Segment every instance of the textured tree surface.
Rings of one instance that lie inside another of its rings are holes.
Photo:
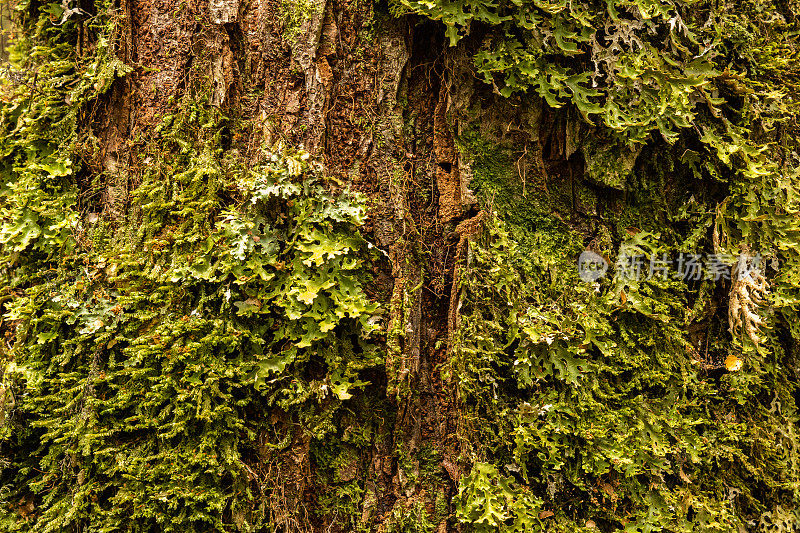
[[[1,531],[311,531],[792,532],[800,530],[800,451],[798,439],[800,316],[800,4],[793,0],[191,0],[13,0],[0,10],[6,44],[0,87],[0,507]],[[587,251],[611,266],[596,282],[579,278],[578,257]],[[631,275],[630,257],[643,257],[640,276]]]

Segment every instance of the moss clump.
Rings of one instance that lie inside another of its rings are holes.
[[[280,7],[280,16],[282,17],[284,30],[284,40],[292,45],[296,44],[300,37],[304,24],[316,17],[322,15],[321,11],[324,7],[325,3],[318,0],[281,0]]]
[[[223,135],[231,121],[209,102],[210,81],[196,71],[190,73],[185,94],[145,141],[134,141],[128,175],[138,186],[129,193],[132,208],[80,217],[79,212],[100,206],[83,204],[86,170],[77,154],[89,134],[80,116],[109,86],[104,80],[126,72],[94,66],[109,51],[98,44],[83,57],[76,54],[77,27],[73,21],[53,27],[47,7],[34,6],[21,22],[27,34],[16,46],[38,51],[14,65],[25,75],[47,71],[47,83],[18,85],[0,106],[2,164],[0,281],[10,296],[2,300],[3,331],[14,346],[3,354],[3,423],[0,432],[2,531],[55,531],[85,529],[128,531],[254,530],[274,528],[281,511],[270,497],[274,480],[265,475],[264,464],[281,465],[280,451],[293,442],[295,423],[311,441],[336,433],[336,418],[355,393],[368,385],[362,372],[382,363],[368,320],[376,310],[361,287],[369,248],[358,230],[364,220],[364,200],[327,180],[319,163],[303,151],[280,146],[264,147],[256,163],[223,151]],[[333,486],[341,502],[359,502],[361,490],[356,482]],[[113,13],[112,5],[102,5],[96,22]]]
[[[667,139],[636,137],[637,126],[620,142],[613,127],[581,142],[587,180],[603,190],[597,195],[558,190],[553,181],[531,176],[535,189],[524,194],[513,149],[468,133],[461,140],[473,156],[474,188],[495,215],[474,247],[463,280],[462,317],[448,374],[457,377],[464,408],[463,448],[473,467],[460,484],[458,519],[476,530],[583,531],[589,524],[604,531],[735,531],[770,522],[772,516],[800,518],[796,478],[798,413],[793,399],[800,389],[792,356],[797,345],[798,241],[798,175],[785,160],[797,148],[795,127],[780,130],[776,124],[795,120],[796,75],[782,69],[796,46],[776,46],[788,28],[781,20],[769,26],[749,23],[745,15],[705,5],[719,23],[726,53],[712,68],[735,64],[742,72],[713,78],[728,102],[709,101],[710,112],[694,110],[692,120],[670,133],[658,126]],[[757,320],[768,333],[756,343],[748,335],[729,328],[727,306],[736,286],[723,279],[688,282],[674,278],[626,279],[614,263],[623,254],[651,257],[675,259],[682,253],[737,256],[757,252],[774,260],[762,284],[781,292],[759,302]],[[575,260],[587,246],[604,254],[611,265],[608,275],[593,285],[579,281]],[[496,47],[508,67],[491,71],[522,87],[527,79],[513,73],[524,64],[518,56],[532,49],[523,42],[514,48]],[[448,21],[447,5],[403,2],[416,10]],[[755,49],[772,51],[759,57],[782,75],[769,74],[751,59]],[[518,14],[500,10],[498,26],[514,25]],[[530,9],[558,25],[569,8],[550,18],[539,4]],[[663,112],[681,114],[680,104],[666,98]],[[794,96],[780,105],[766,87]],[[490,17],[473,2],[466,18]],[[594,213],[575,209],[583,201],[599,207]],[[778,8],[760,1],[745,11]],[[511,42],[535,26],[504,37]],[[546,84],[539,80],[526,88],[538,91]],[[597,94],[596,104],[608,106],[611,101]],[[475,56],[479,63],[495,52]],[[556,216],[572,209],[572,218]]]

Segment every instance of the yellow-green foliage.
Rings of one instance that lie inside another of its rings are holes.
[[[324,7],[324,3],[314,0],[282,0],[280,6],[284,27],[284,37],[288,43],[294,44],[301,37],[301,33],[303,26],[314,17],[320,15],[319,10]]]
[[[595,247],[611,259],[622,251],[661,255],[682,252],[761,252],[771,290],[759,312],[763,321],[760,344],[729,334],[724,309],[729,288],[723,281],[627,280],[613,272],[596,286],[579,282],[574,261],[585,245],[586,222],[557,194],[523,189],[509,148],[465,134],[457,142],[474,148],[474,188],[496,210],[470,251],[462,277],[461,323],[445,368],[459,388],[460,424],[462,475],[451,520],[480,531],[794,531],[798,525],[797,348],[800,340],[800,236],[796,110],[799,77],[797,3],[766,0],[732,3],[613,0],[589,3],[535,0],[396,0],[395,7],[443,21],[452,44],[481,35],[473,62],[482,78],[502,95],[537,94],[551,107],[572,106],[602,132],[581,147],[595,187],[609,186],[620,203],[594,217]],[[373,527],[358,523],[376,484],[363,478],[363,451],[391,444],[393,408],[380,388],[369,389],[368,373],[385,374],[384,349],[374,337],[375,309],[362,290],[371,251],[359,230],[365,216],[363,199],[330,182],[310,155],[290,147],[265,147],[255,165],[223,147],[223,131],[238,124],[209,103],[207,81],[194,70],[172,110],[146,139],[131,140],[132,160],[119,176],[93,175],[84,160],[98,146],[86,119],[113,82],[130,71],[112,52],[116,25],[112,2],[101,3],[84,29],[92,38],[79,49],[78,15],[63,18],[61,3],[18,2],[23,37],[15,44],[0,103],[0,299],[3,326],[14,346],[2,352],[3,379],[0,398],[0,531],[274,531],[271,491],[283,482],[258,469],[300,439],[307,443],[317,507],[307,512],[331,517],[342,530]],[[398,468],[427,495],[410,497],[379,517],[387,531],[432,531],[448,512],[442,454],[423,448],[396,452]],[[130,207],[100,212],[97,190],[127,175]],[[287,30],[295,33],[313,5],[305,2],[287,18]],[[731,355],[744,359],[742,370],[729,373],[720,362]],[[636,164],[618,165],[617,149],[632,155],[641,148]],[[689,331],[701,331],[706,346],[698,347]]]
[[[474,57],[478,73],[503,96],[526,92],[538,94],[553,108],[570,101],[587,120],[594,120],[634,141],[643,142],[651,130],[657,129],[665,138],[673,139],[696,118],[698,104],[720,103],[711,92],[710,79],[716,75],[712,59],[717,55],[701,27],[692,25],[694,17],[681,4],[667,0],[633,0],[576,2],[565,0],[395,0],[400,8],[442,21],[446,26],[450,43],[454,44],[480,25],[491,28]]]
[[[474,190],[493,200],[496,215],[474,247],[471,265],[463,275],[462,323],[448,371],[456,377],[465,405],[464,443],[474,467],[460,483],[458,518],[469,529],[511,531],[796,531],[800,518],[797,423],[800,263],[800,187],[797,170],[798,4],[763,1],[727,3],[651,1],[568,2],[463,0],[423,2],[398,0],[402,7],[444,22],[452,44],[479,34],[481,47],[474,57],[477,70],[505,97],[524,92],[539,94],[550,108],[570,103],[601,130],[581,146],[594,184],[624,190],[624,203],[608,188],[589,197],[607,209],[593,220],[584,220],[552,189],[525,193],[512,166],[512,147],[483,145],[469,132],[460,141],[474,148]],[[772,292],[758,308],[763,331],[758,346],[742,331],[729,332],[726,306],[731,284],[723,280],[689,283],[675,279],[626,280],[613,270],[614,259],[622,253],[675,257],[679,253],[761,253]],[[588,243],[613,262],[608,277],[595,285],[580,282],[574,260]],[[565,221],[568,213],[597,230],[591,243]],[[646,145],[626,175],[616,165],[639,142]],[[730,356],[744,360],[742,371],[729,372],[723,363]],[[705,345],[695,345],[697,327],[702,327]],[[589,158],[600,147],[605,160]]]
[[[701,289],[671,280],[632,282],[616,277],[595,288],[579,281],[573,262],[525,257],[498,220],[492,221],[486,234],[476,247],[473,264],[467,276],[462,328],[450,371],[459,377],[467,423],[465,442],[475,463],[471,474],[461,482],[458,517],[478,530],[527,531],[577,531],[590,519],[607,531],[734,531],[777,507],[794,508],[797,496],[795,480],[798,445],[793,429],[798,413],[792,396],[797,378],[781,371],[790,356],[777,341],[768,357],[748,359],[748,369],[712,379],[697,362],[684,327],[689,323],[688,299],[696,299]],[[669,248],[644,232],[627,244],[644,252],[662,253]],[[551,511],[546,520],[539,520],[540,511]]]
[[[6,531],[178,531],[270,528],[264,494],[274,481],[252,476],[268,449],[281,450],[293,441],[281,428],[297,423],[315,440],[334,434],[342,404],[367,384],[359,372],[382,363],[368,321],[376,308],[361,290],[362,266],[371,256],[359,229],[364,219],[363,199],[326,179],[319,164],[303,151],[278,146],[264,153],[263,164],[246,164],[235,156],[223,157],[221,131],[232,122],[209,104],[207,82],[194,72],[190,87],[148,139],[137,144],[138,186],[130,193],[132,209],[117,215],[79,216],[98,204],[85,204],[85,172],[76,147],[93,143],[80,118],[115,77],[128,72],[109,52],[105,41],[114,28],[108,4],[92,22],[99,41],[89,58],[77,55],[75,24],[52,25],[49,12],[32,6],[33,18],[20,20],[29,35],[17,44],[18,84],[8,86],[0,110],[2,160],[0,198],[0,267],[4,328],[13,328],[15,345],[3,354],[3,424],[0,430],[0,529]],[[35,512],[21,512],[29,500]]]

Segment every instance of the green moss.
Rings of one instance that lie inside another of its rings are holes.
[[[469,187],[481,198],[484,205],[500,213],[520,248],[520,253],[547,262],[569,260],[580,253],[582,236],[568,226],[558,213],[571,211],[572,200],[572,183],[545,184],[543,176],[530,173],[528,182],[522,181],[517,161],[521,156],[504,143],[482,137],[476,130],[461,136],[458,141],[460,151],[464,154],[469,154],[473,177]]]
[[[701,113],[667,140],[649,139],[643,147],[628,148],[607,129],[582,141],[587,184],[559,176],[521,176],[516,163],[525,150],[469,130],[460,139],[462,153],[472,155],[473,188],[492,213],[485,233],[473,244],[471,266],[464,275],[460,330],[455,337],[449,374],[457,377],[464,408],[463,446],[474,467],[460,483],[457,510],[462,525],[475,530],[583,531],[590,522],[602,530],[731,531],[768,523],[773,515],[797,517],[796,456],[797,378],[779,369],[792,367],[791,353],[799,338],[794,320],[798,291],[798,234],[797,174],[779,162],[796,147],[796,133],[777,137],[783,148],[766,143],[754,116],[770,108],[761,125],[797,116],[791,101],[778,110],[765,85],[798,94],[792,76],[768,80],[738,78],[723,89],[732,101],[725,112]],[[770,274],[780,310],[759,308],[767,331],[758,348],[729,332],[726,305],[732,286],[726,282],[685,283],[674,279],[624,280],[612,264],[620,253],[676,257],[680,252],[737,254],[744,249],[786,261]],[[575,261],[586,245],[604,254],[612,265],[607,276],[594,286],[579,281]],[[754,73],[760,70],[747,59],[750,43],[733,32],[728,52]],[[776,40],[785,27],[770,36],[740,19],[739,13],[723,12],[718,16],[733,19],[752,36]],[[723,363],[729,357],[745,358],[745,367],[730,373]],[[730,94],[749,92],[755,100],[743,103]],[[771,406],[772,398],[790,408],[779,413]],[[742,491],[732,501],[728,487]],[[766,435],[781,433],[779,445]],[[439,4],[424,9],[447,9]]]
[[[387,533],[433,533],[435,530],[435,526],[428,518],[428,514],[422,502],[417,501],[407,506],[395,505],[391,514],[382,527],[381,531]]]
[[[186,94],[173,100],[173,110],[145,139],[133,140],[131,167],[119,170],[136,188],[129,193],[133,208],[111,217],[102,212],[81,219],[84,201],[81,157],[83,106],[95,105],[114,77],[127,70],[98,67],[99,56],[75,56],[75,24],[53,27],[48,10],[31,9],[38,18],[20,21],[28,31],[17,47],[38,46],[35,64],[16,65],[49,73],[31,101],[31,84],[23,84],[0,105],[3,159],[0,198],[3,249],[17,251],[0,255],[0,280],[16,296],[3,300],[4,329],[13,326],[14,349],[3,353],[4,390],[15,400],[0,429],[2,503],[33,500],[36,512],[29,516],[14,512],[0,525],[4,531],[54,531],[81,529],[186,531],[191,530],[253,530],[273,527],[261,493],[272,481],[253,478],[266,451],[286,447],[293,439],[275,425],[286,412],[312,441],[332,438],[354,392],[369,386],[362,373],[384,360],[370,338],[375,328],[367,322],[376,309],[361,289],[368,247],[359,230],[364,220],[364,198],[332,187],[311,155],[288,147],[264,148],[257,164],[223,151],[223,132],[234,123],[209,102],[210,84],[197,65],[187,78]],[[353,523],[363,493],[355,448],[343,443],[336,450],[322,505],[335,505]],[[367,428],[351,432],[349,439],[363,446],[378,422],[360,420]],[[104,5],[92,30],[107,31],[102,22],[112,6]],[[111,46],[92,51],[105,55]]]
[[[623,190],[628,178],[632,173],[639,150],[628,147],[622,143],[611,141],[600,142],[590,136],[584,143],[581,149],[586,163],[585,168],[586,178],[595,184],[619,190]]]
[[[281,0],[280,7],[280,16],[282,17],[284,30],[284,38],[290,45],[295,45],[301,36],[301,32],[304,24],[311,20],[313,17],[321,15],[319,11],[325,4],[316,0]]]
[[[799,519],[796,348],[800,338],[800,211],[797,166],[798,29],[792,3],[695,4],[690,11],[662,1],[609,2],[588,14],[580,3],[530,2],[507,12],[497,2],[401,2],[407,8],[445,22],[454,41],[476,20],[487,39],[473,57],[481,74],[503,94],[537,92],[551,108],[566,105],[601,128],[582,142],[586,175],[524,173],[518,163],[530,151],[466,123],[457,143],[475,172],[472,185],[488,214],[486,231],[475,239],[462,281],[461,322],[445,366],[458,389],[460,457],[472,463],[459,482],[455,510],[462,527],[495,531],[727,531],[791,527]],[[385,516],[360,524],[361,511],[385,495],[369,492],[367,457],[393,441],[394,403],[420,394],[398,375],[405,328],[423,283],[425,254],[412,249],[404,270],[423,273],[390,301],[394,327],[383,340],[373,326],[375,307],[364,294],[371,254],[361,233],[365,199],[332,186],[310,155],[287,147],[265,147],[255,164],[224,148],[223,130],[248,135],[248,126],[209,104],[204,68],[195,65],[161,125],[131,141],[133,164],[121,170],[132,207],[113,217],[102,214],[96,195],[106,178],[85,185],[99,144],[83,120],[129,70],[114,54],[118,21],[111,3],[97,4],[97,16],[56,25],[61,7],[32,3],[16,12],[24,31],[10,53],[20,82],[8,81],[0,107],[0,277],[3,332],[15,345],[4,353],[0,416],[0,531],[122,530],[273,530],[270,494],[284,481],[264,466],[309,459],[316,518],[342,530],[431,531],[450,515],[449,480],[435,445],[395,450],[402,489],[414,489]],[[587,245],[613,259],[622,251],[646,254],[758,250],[769,260],[769,300],[758,308],[764,323],[760,346],[729,334],[726,313],[728,283],[622,279],[613,271],[594,286],[579,281],[574,260]],[[617,53],[614,67],[590,86],[593,27],[638,38],[643,44]],[[287,40],[295,44],[319,2],[281,2]],[[417,137],[415,115],[386,117],[409,138]],[[721,362],[731,355],[746,359],[741,371],[729,372]],[[377,150],[391,142],[369,118]],[[362,37],[371,42],[384,21],[382,13]],[[291,444],[309,441],[310,460],[300,447],[284,458]],[[427,202],[434,192],[426,187],[411,192]],[[302,496],[285,495],[294,513]],[[397,168],[391,185],[407,189]],[[88,31],[93,47],[77,50]],[[397,105],[410,109],[402,91]]]

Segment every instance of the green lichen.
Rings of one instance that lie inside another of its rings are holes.
[[[210,82],[198,69],[190,72],[186,93],[173,101],[173,111],[144,139],[134,140],[131,165],[118,170],[138,185],[127,193],[133,208],[80,215],[102,206],[85,203],[85,173],[81,149],[93,141],[82,117],[116,78],[127,73],[103,42],[113,31],[112,6],[102,4],[92,26],[98,45],[82,56],[76,52],[77,24],[51,25],[48,6],[32,8],[19,22],[29,32],[15,47],[37,52],[15,58],[14,67],[26,81],[46,73],[41,82],[12,85],[0,108],[2,163],[0,277],[3,287],[3,329],[14,346],[3,354],[3,424],[0,431],[2,531],[115,530],[119,531],[256,530],[272,527],[280,509],[264,509],[274,481],[254,473],[292,442],[290,419],[314,442],[335,434],[350,398],[369,385],[362,373],[384,360],[372,341],[374,304],[365,295],[362,283],[370,252],[359,230],[364,220],[364,199],[327,179],[320,164],[303,151],[284,146],[263,147],[258,164],[223,150],[223,132],[236,124],[209,102]],[[336,455],[336,476],[329,492],[342,510],[358,507],[363,490],[348,469],[359,467]],[[354,431],[352,439],[363,447],[364,430]],[[376,427],[362,418],[353,425]]]
[[[394,9],[440,20],[451,44],[472,55],[475,67],[492,90],[519,106],[536,100],[519,95],[537,95],[562,120],[583,119],[583,128],[567,128],[566,135],[583,160],[555,161],[556,173],[523,174],[517,165],[527,146],[490,142],[471,132],[460,138],[476,175],[472,186],[494,213],[483,236],[474,243],[471,264],[463,277],[462,326],[456,337],[449,375],[457,376],[465,410],[463,444],[473,471],[461,481],[458,517],[466,527],[507,531],[730,531],[769,527],[774,515],[780,528],[798,521],[796,404],[798,385],[794,353],[800,339],[797,319],[800,273],[797,160],[797,2],[679,3],[665,0],[593,3],[467,0],[460,2],[396,0]],[[741,309],[741,298],[751,298],[726,281],[626,280],[612,265],[621,253],[675,257],[683,251],[746,257],[757,252],[770,261],[760,292],[768,297],[746,302],[749,323],[737,327],[724,308]],[[585,246],[606,255],[612,266],[608,276],[593,286],[578,280],[574,260]],[[583,179],[599,193],[583,189]],[[573,173],[581,161],[584,176]]]
[[[488,222],[463,261],[460,322],[442,369],[461,401],[445,415],[456,417],[460,477],[451,516],[451,476],[434,442],[411,449],[393,431],[398,404],[415,405],[419,394],[400,371],[413,305],[424,293],[426,256],[416,240],[394,244],[408,253],[400,270],[421,275],[403,281],[389,305],[394,327],[380,336],[376,306],[365,295],[371,251],[361,232],[366,200],[330,181],[311,155],[287,146],[263,146],[251,162],[224,146],[223,131],[248,127],[209,104],[208,80],[197,65],[158,128],[130,140],[131,160],[112,177],[128,187],[111,213],[96,198],[110,178],[90,171],[100,143],[92,134],[90,113],[129,70],[113,53],[118,29],[114,6],[105,2],[81,30],[76,17],[55,26],[63,7],[24,2],[17,15],[25,32],[11,51],[13,61],[0,104],[0,244],[2,330],[14,347],[4,350],[0,412],[0,531],[141,530],[264,531],[322,522],[332,530],[433,531],[445,521],[478,531],[792,531],[799,520],[796,349],[800,340],[800,200],[797,157],[798,33],[795,2],[695,3],[644,0],[597,3],[397,0],[397,6],[444,22],[449,39],[474,52],[473,63],[488,86],[517,104],[533,93],[568,123],[584,118],[569,161],[540,161],[539,130],[529,136],[532,146],[490,133],[491,125],[462,124],[457,142],[471,167]],[[757,341],[727,323],[732,285],[715,280],[625,279],[614,267],[595,285],[579,280],[574,259],[587,247],[614,261],[621,252],[675,256],[679,252],[763,253],[770,292],[754,306],[760,327]],[[295,44],[319,2],[281,3],[287,40]],[[387,511],[371,459],[396,459],[394,488],[405,494]],[[375,130],[374,150],[391,148],[372,119],[362,119]],[[403,133],[413,139],[424,123],[411,113]],[[390,186],[408,192],[407,176],[397,169]],[[288,493],[289,482],[315,495],[309,501]],[[409,191],[427,204],[434,190]],[[725,367],[729,356],[742,363],[737,371]],[[401,90],[399,107],[410,107]]]

